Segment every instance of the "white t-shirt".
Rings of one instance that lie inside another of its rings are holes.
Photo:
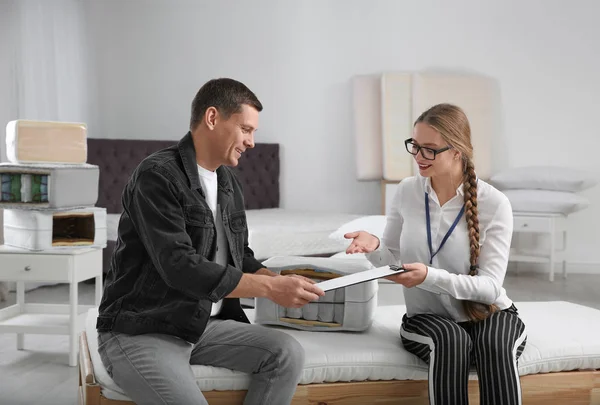
[[[217,240],[217,250],[214,261],[219,264],[225,266],[228,264],[228,244],[223,225],[222,218],[220,214],[220,208],[217,204],[217,193],[218,185],[216,172],[210,171],[198,165],[198,171],[201,185],[205,195],[207,203],[212,212],[216,224]],[[214,316],[218,314],[222,305],[222,301],[213,304],[211,312],[211,316]]]

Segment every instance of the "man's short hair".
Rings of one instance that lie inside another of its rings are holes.
[[[228,78],[211,79],[200,88],[192,102],[191,109],[190,130],[194,130],[198,124],[202,121],[206,110],[210,107],[214,107],[227,119],[232,115],[241,111],[244,104],[254,107],[258,112],[262,111],[263,107],[261,103],[253,92],[241,82]]]

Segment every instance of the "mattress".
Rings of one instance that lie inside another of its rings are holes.
[[[85,124],[81,123],[55,122],[24,120],[15,120],[8,123],[6,127],[6,135],[7,157],[10,162],[17,163],[62,163],[81,164],[87,162],[87,129]]]
[[[266,298],[255,298],[255,323],[269,325],[278,325],[294,329],[318,332],[350,331],[361,332],[369,328],[372,322],[378,299],[378,280],[374,280],[343,288],[327,291],[324,296],[299,308],[288,308],[281,306]],[[272,271],[281,275],[294,274],[303,276],[318,282],[367,270],[373,267],[370,263],[366,263],[352,259],[310,257],[278,256],[268,259],[262,263]]]
[[[106,224],[106,209],[97,207],[84,208],[68,210],[28,210],[6,209],[4,215],[4,244],[36,251],[62,248],[95,247],[105,248],[107,243]]]
[[[250,210],[246,212],[250,238],[250,246],[253,250],[257,259],[262,260],[275,256],[302,256],[334,253],[347,249],[348,242],[331,240],[328,236],[342,225],[361,216],[361,215],[327,212],[309,212],[275,208],[273,209]]]
[[[305,348],[305,367],[299,384],[377,380],[427,380],[428,366],[420,359],[404,350],[400,342],[399,331],[402,316],[405,312],[405,306],[378,306],[371,329],[362,333],[341,332],[319,333],[278,328],[282,331],[295,337]],[[570,302],[527,302],[515,303],[526,325],[528,337],[527,344],[519,362],[520,375],[600,368],[600,310],[571,303]],[[192,369],[201,390],[246,390],[250,380],[247,374],[216,367],[193,365]],[[97,309],[90,309],[86,322],[86,331],[95,375],[105,397],[118,400],[128,400],[123,392],[112,380],[103,367],[98,353],[97,334],[95,329]],[[250,320],[254,319],[254,310],[248,308],[246,312]],[[476,374],[472,371],[471,378],[476,379]]]
[[[332,240],[328,237],[331,233],[347,222],[361,217],[361,215],[333,213],[305,212],[277,208],[273,209],[247,210],[246,212],[249,231],[249,243],[258,260],[263,260],[276,256],[301,256],[336,253],[345,250],[350,242]],[[120,214],[109,214],[107,218],[108,230],[108,240],[116,241],[118,225]]]
[[[87,164],[74,165],[56,164],[26,164],[0,163],[0,177],[1,183],[0,208],[37,209],[61,209],[94,206],[98,198],[99,176],[99,166]]]

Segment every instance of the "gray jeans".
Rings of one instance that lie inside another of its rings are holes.
[[[138,405],[155,404],[192,405],[204,405],[208,404],[197,384],[190,365],[207,365],[241,371],[249,374],[252,379],[243,405],[283,405],[290,404],[304,366],[304,349],[296,340],[286,333],[265,327],[226,320],[211,319],[197,345],[169,335],[157,334],[129,335],[111,332],[98,333],[99,353],[106,369],[116,384]]]

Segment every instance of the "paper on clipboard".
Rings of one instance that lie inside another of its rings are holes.
[[[405,271],[402,267],[393,265],[391,265],[363,271],[324,281],[315,284],[324,291],[328,291],[345,287],[380,278],[400,273]]]

